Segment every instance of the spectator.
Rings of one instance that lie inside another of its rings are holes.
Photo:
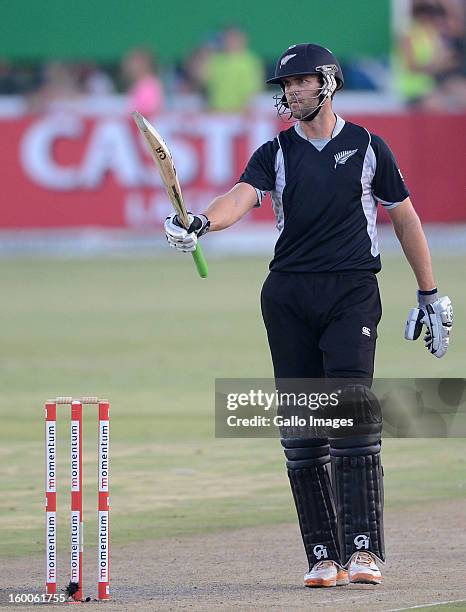
[[[209,107],[213,110],[227,112],[237,112],[245,109],[253,96],[261,91],[263,79],[263,69],[262,64],[258,57],[247,48],[246,34],[238,28],[228,28],[223,32],[222,41],[222,50],[212,53],[205,66],[204,78]]]
[[[151,117],[160,112],[163,106],[164,96],[162,84],[156,73],[153,57],[150,51],[142,49],[134,49],[127,54],[123,60],[122,67],[124,76],[128,81],[130,85],[129,94],[129,111],[137,110],[144,115]]]

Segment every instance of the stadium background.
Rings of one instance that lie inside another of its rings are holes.
[[[379,377],[464,377],[466,338],[463,328],[466,252],[463,155],[466,118],[464,110],[428,112],[410,109],[394,87],[393,56],[397,38],[409,22],[409,2],[313,2],[311,7],[293,3],[272,11],[269,2],[201,2],[194,11],[187,1],[165,6],[150,2],[92,3],[88,1],[65,3],[51,0],[45,4],[27,2],[3,3],[0,58],[33,83],[27,92],[0,96],[2,191],[0,201],[0,276],[2,289],[0,397],[0,568],[0,604],[12,592],[40,592],[43,576],[43,400],[54,395],[106,395],[112,401],[112,554],[115,599],[144,607],[150,597],[160,604],[217,610],[226,598],[242,609],[276,604],[282,608],[303,605],[299,582],[304,564],[280,450],[274,440],[216,440],[212,426],[215,377],[268,377],[272,371],[257,299],[275,237],[272,213],[267,202],[234,229],[204,239],[211,275],[205,282],[196,277],[191,261],[168,250],[160,228],[170,206],[130,119],[124,85],[119,76],[119,61],[132,48],[143,46],[155,52],[167,93],[165,109],[153,118],[173,150],[189,207],[199,211],[214,195],[232,186],[251,152],[283,125],[274,116],[270,91],[260,92],[244,112],[225,115],[198,104],[182,105],[172,86],[172,68],[221,28],[233,24],[248,32],[250,48],[262,58],[267,72],[284,46],[309,39],[331,47],[349,70],[349,88],[335,99],[339,113],[381,134],[394,149],[431,243],[440,290],[453,298],[456,320],[451,349],[444,360],[434,360],[419,343],[406,344],[402,338],[404,319],[414,301],[415,281],[383,216],[380,225],[384,267],[380,280],[384,306],[376,368]],[[387,528],[392,565],[378,600],[359,592],[360,603],[376,610],[447,600],[466,600],[464,587],[452,568],[447,576],[433,551],[449,536],[446,525],[460,524],[465,502],[464,440],[456,439],[385,441]],[[81,95],[40,110],[29,106],[37,67],[50,61],[93,62],[104,67],[117,83],[114,95]],[[86,584],[94,583],[91,544],[95,535],[95,430],[88,422],[85,441],[86,541],[89,557]],[[60,435],[60,546],[66,554],[67,436],[63,423]],[[429,556],[429,567],[414,589],[407,576],[402,554],[411,565],[419,555]],[[459,568],[465,538],[458,531],[448,551],[452,566]],[[215,573],[226,541],[229,549],[228,579]],[[323,603],[328,609],[350,609],[340,592],[339,600]],[[376,78],[359,88],[361,67]],[[185,576],[185,590],[176,590],[176,571]],[[257,540],[270,562],[253,554]],[[312,595],[315,606],[330,596]],[[186,568],[186,554],[197,562]],[[286,586],[274,584],[278,573]],[[263,579],[264,590],[253,585]]]

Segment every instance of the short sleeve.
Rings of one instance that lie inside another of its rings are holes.
[[[277,152],[279,147],[277,138],[264,144],[255,151],[248,163],[238,182],[248,183],[255,188],[258,196],[258,206],[260,206],[262,200],[266,193],[273,190],[275,186],[275,161]]]
[[[409,196],[409,192],[406,186],[402,175],[395,158],[392,152],[386,143],[378,136],[371,134],[371,146],[374,152],[376,159],[376,168],[372,183],[373,196],[387,209],[395,208]]]

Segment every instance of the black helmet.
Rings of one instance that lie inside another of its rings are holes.
[[[311,121],[317,116],[326,100],[331,98],[335,92],[343,87],[344,81],[341,68],[335,56],[326,48],[310,43],[305,43],[291,46],[282,54],[277,63],[274,77],[265,81],[269,84],[280,84],[283,94],[274,96],[276,110],[278,115],[282,116],[288,112],[290,120],[292,116],[288,103],[283,79],[296,76],[314,74],[320,76],[321,86],[319,90],[319,103],[312,112],[298,119],[304,121]]]
[[[290,46],[281,56],[278,60],[276,65],[274,77],[265,81],[269,84],[282,84],[282,79],[287,77],[310,74],[324,75],[326,71],[326,67],[334,66],[332,72],[336,81],[336,90],[342,89],[344,82],[343,74],[339,63],[331,51],[324,47],[315,44],[307,43],[304,43]]]

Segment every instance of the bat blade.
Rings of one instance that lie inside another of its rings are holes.
[[[139,130],[147,142],[149,150],[156,164],[168,195],[176,212],[185,228],[189,228],[189,220],[182,193],[171,153],[163,138],[144,116],[134,110],[132,116]]]
[[[136,111],[133,111],[132,116],[138,128],[145,140],[158,169],[168,195],[172,203],[173,207],[185,229],[189,228],[190,223],[176,171],[170,150],[161,136],[145,117]],[[197,244],[196,249],[192,254],[199,274],[202,278],[206,278],[208,274],[208,267],[199,244]]]

